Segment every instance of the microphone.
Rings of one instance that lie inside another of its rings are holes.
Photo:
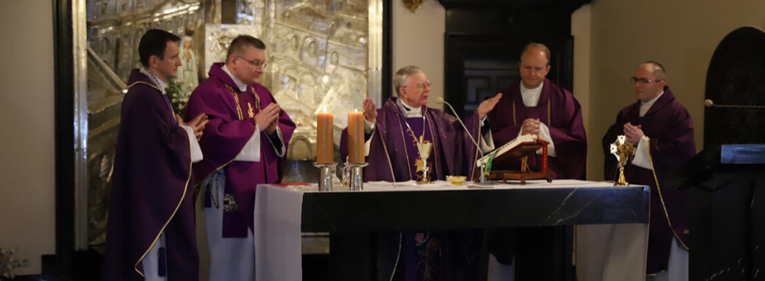
[[[472,135],[454,109],[451,104],[445,101],[442,97],[438,97],[436,100],[437,103],[447,105],[455,116],[458,121],[466,132],[468,136],[472,142],[477,148],[482,158],[485,156],[480,146],[477,142],[472,136]],[[486,183],[485,178],[485,164],[482,164],[480,174],[480,183]],[[479,132],[480,134],[480,129]]]
[[[466,132],[468,132],[468,135],[473,143],[478,149],[478,150],[481,155],[481,157],[484,157],[484,155],[479,144],[477,142],[472,136],[466,126],[453,108],[451,104],[447,102],[442,98],[438,97],[436,100],[437,103],[442,104],[446,104],[451,110],[451,111],[455,116],[458,121]]]
[[[704,102],[704,106],[709,108],[713,107],[726,108],[738,108],[757,109],[765,109],[765,106],[753,105],[715,105],[713,101],[710,99],[706,99]]]

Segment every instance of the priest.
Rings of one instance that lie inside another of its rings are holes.
[[[186,109],[186,117],[203,113],[208,115],[210,121],[201,140],[201,148],[206,156],[204,160],[194,166],[194,173],[201,190],[199,199],[204,201],[204,210],[199,210],[206,223],[207,242],[210,253],[209,280],[255,280],[255,258],[254,254],[253,217],[256,187],[261,184],[279,183],[286,159],[286,151],[295,125],[286,113],[279,106],[269,90],[259,83],[266,66],[266,46],[261,40],[245,34],[234,39],[228,49],[225,63],[216,63],[211,66],[208,78],[193,91]]]
[[[478,172],[474,164],[477,160],[478,148],[471,138],[479,143],[483,152],[494,150],[491,134],[486,116],[503,97],[499,94],[482,102],[477,110],[465,120],[467,132],[455,117],[433,108],[427,107],[431,87],[425,72],[417,66],[406,66],[397,71],[394,77],[394,87],[398,97],[390,98],[379,111],[371,99],[365,99],[363,106],[365,113],[366,153],[369,166],[364,169],[365,181],[383,181],[394,182],[444,180],[447,175],[467,175],[469,179]],[[378,263],[386,280],[475,280],[479,277],[478,257],[482,250],[483,231],[426,231],[406,232],[399,235],[380,235],[379,240]],[[418,154],[417,144],[428,141],[434,145],[430,154],[424,157]],[[347,128],[342,135],[340,152],[344,159],[348,152]],[[424,173],[417,163],[427,160],[431,173]]]
[[[187,123],[175,114],[165,91],[169,79],[176,76],[178,66],[182,65],[179,55],[179,37],[162,30],[150,29],[140,38],[139,53],[142,69],[133,69],[128,81],[128,91],[123,99],[120,128],[117,142],[110,202],[103,280],[198,280],[198,258],[195,234],[191,164],[203,158],[197,140],[203,133],[208,117],[202,113],[197,114]]]
[[[578,102],[570,92],[546,78],[551,68],[550,64],[551,56],[550,51],[545,45],[538,43],[530,43],[522,50],[519,67],[522,77],[500,92],[506,95],[489,115],[494,142],[498,147],[522,135],[533,134],[549,142],[548,149],[548,171],[554,179],[585,179],[587,146],[581,108]],[[496,276],[505,276],[513,269],[509,267],[513,263],[518,264],[515,273],[519,279],[547,280],[553,276],[551,271],[540,272],[536,268],[541,264],[548,264],[553,259],[554,243],[549,243],[557,236],[553,228],[522,228],[513,230],[509,229],[498,229],[487,233],[487,246],[492,254],[490,262]],[[538,150],[535,157],[529,157],[528,166],[533,171],[542,171],[542,150]],[[505,170],[519,170],[520,167],[496,167]]]
[[[566,179],[584,179],[587,148],[581,108],[578,102],[570,92],[548,80],[546,76],[550,70],[550,51],[545,45],[537,43],[529,43],[522,53],[520,65],[521,78],[500,92],[506,96],[497,106],[500,110],[492,111],[489,115],[495,144],[500,146],[522,135],[534,134],[549,142],[548,149],[548,159],[549,171],[553,178]],[[535,158],[530,158],[529,165],[532,170],[541,171],[541,149]]]
[[[637,101],[623,108],[618,114],[615,122],[608,130],[602,140],[605,157],[605,179],[614,179],[618,176],[616,158],[610,154],[610,146],[616,139],[618,135],[625,135],[629,142],[636,145],[634,159],[624,170],[626,181],[632,184],[651,186],[651,210],[648,245],[648,257],[645,272],[647,276],[655,276],[656,280],[688,280],[689,218],[689,197],[688,190],[668,190],[664,188],[665,176],[688,162],[695,154],[694,130],[692,118],[684,106],[678,102],[666,82],[666,74],[663,66],[659,62],[649,61],[640,65],[631,81]]]

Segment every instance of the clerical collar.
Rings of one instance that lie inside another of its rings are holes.
[[[539,101],[544,84],[543,81],[538,87],[534,88],[528,88],[524,86],[522,82],[520,84],[520,89],[523,102],[526,107],[536,107]]]
[[[224,64],[221,68],[230,76],[237,86],[238,89],[242,92],[246,92],[247,88],[247,84],[244,83],[239,80],[233,76],[233,75],[228,69],[226,65]]]
[[[161,91],[163,95],[166,94],[167,83],[159,79],[145,68],[140,68],[140,72],[150,78],[154,83]]]
[[[401,110],[407,118],[420,117],[422,116],[422,107],[420,107],[414,108],[409,106],[404,103],[402,98],[398,98],[400,99],[397,99],[397,103],[401,109]]]
[[[642,102],[641,100],[641,104],[644,105],[650,106],[654,104],[658,99],[662,94],[663,96],[664,91],[662,91],[658,96],[651,100],[647,102]]]
[[[647,102],[643,102],[641,101],[640,107],[639,116],[642,117],[649,111],[652,106],[664,93],[664,91],[662,91],[658,96],[651,100]]]

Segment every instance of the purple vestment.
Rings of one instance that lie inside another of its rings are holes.
[[[424,134],[424,139],[432,141],[434,146],[428,160],[432,173],[431,180],[444,180],[447,175],[472,175],[475,171],[477,148],[472,142],[456,118],[439,110],[423,106],[421,110],[426,122],[420,117],[407,119],[396,102],[396,98],[391,98],[379,110],[367,160],[369,166],[364,169],[365,181],[398,181],[418,180],[421,174],[415,171],[414,164],[419,157],[414,139]],[[482,230],[452,230],[448,231],[428,231],[406,232],[387,235],[382,234],[377,236],[378,280],[388,280],[396,267],[394,280],[416,281],[427,280],[445,281],[474,280],[478,279],[479,257],[483,249],[482,240],[484,234]],[[476,141],[481,142],[479,118],[477,112],[463,122]],[[348,155],[347,127],[342,134],[340,152],[343,160]],[[400,244],[401,256],[397,255]]]
[[[536,107],[525,107],[520,89],[520,78],[503,91],[503,97],[489,114],[490,123],[495,146],[499,147],[518,137],[524,120],[528,118],[538,119],[548,127],[558,157],[548,157],[548,171],[554,179],[586,179],[586,165],[587,145],[580,104],[571,93],[546,78]],[[512,264],[514,254],[518,254],[516,273],[520,278],[527,278],[526,272],[534,269],[541,257],[545,258],[554,252],[553,245],[549,241],[555,237],[555,230],[551,228],[502,228],[488,230],[486,243],[489,250],[501,264]],[[542,155],[529,158],[528,165],[532,171],[541,171]],[[502,170],[520,170],[520,167],[496,167]]]
[[[412,152],[416,149],[413,143],[414,139],[409,133],[405,120],[408,120],[416,137],[422,136],[422,121],[412,120],[405,118],[396,102],[396,98],[391,98],[379,110],[367,160],[369,164],[364,170],[365,181],[405,181],[417,178],[411,173],[417,154]],[[431,137],[435,144],[427,161],[434,164],[432,168],[436,173],[437,177],[430,180],[444,180],[447,175],[472,175],[475,171],[475,165],[477,149],[459,123],[456,118],[441,111],[423,106],[421,109],[426,119],[426,138]],[[464,123],[476,141],[481,141],[479,120],[477,113],[466,119]],[[347,155],[347,128],[342,132],[340,151],[343,160]]]
[[[256,185],[267,183],[279,183],[286,159],[286,152],[282,158],[276,154],[265,131],[259,132],[261,147],[260,162],[234,161],[251,138],[255,134],[256,126],[255,120],[249,116],[250,106],[254,115],[271,103],[276,103],[270,91],[260,84],[250,84],[245,92],[241,92],[230,76],[222,68],[224,63],[214,63],[209,72],[209,78],[199,85],[193,92],[186,107],[185,117],[189,119],[201,113],[208,114],[209,120],[200,143],[204,159],[193,166],[196,182],[201,184],[216,171],[223,169],[226,176],[226,192],[234,195],[239,212],[225,212],[223,219],[224,226],[223,237],[247,237],[247,228],[253,229],[253,215]],[[285,147],[289,144],[295,125],[284,110],[280,110],[278,127]]]
[[[133,70],[128,81],[129,89],[123,101],[119,134],[117,143],[110,201],[106,251],[103,280],[143,280],[143,260],[153,246],[160,246],[158,241],[162,231],[165,231],[167,244],[164,245],[167,261],[166,267],[170,280],[198,280],[198,255],[196,246],[191,171],[191,158],[190,145],[187,132],[177,126],[172,112],[161,92],[148,77],[137,70]]]
[[[563,88],[556,85],[546,78],[537,107],[525,107],[520,90],[520,80],[513,83],[506,89],[502,91],[503,97],[489,114],[489,118],[495,145],[499,147],[518,137],[524,120],[528,118],[537,118],[548,127],[555,147],[557,157],[548,157],[549,171],[555,179],[585,179],[585,174],[587,148],[585,131],[582,116],[581,107],[572,94]],[[535,159],[530,158],[529,165],[532,170],[541,171],[541,155],[537,155]],[[515,166],[506,169],[518,170]]]
[[[617,116],[616,123],[611,126],[602,140],[605,156],[605,166],[604,175],[607,180],[615,178],[617,166],[616,158],[610,154],[610,144],[616,140],[617,135],[624,135],[623,126],[628,122],[635,126],[642,125],[642,130],[646,136],[650,138],[650,154],[652,159],[654,171],[660,185],[657,189],[653,171],[632,165],[625,165],[625,175],[627,182],[632,184],[649,185],[651,189],[651,209],[647,274],[654,274],[667,269],[672,239],[676,237],[680,240],[679,245],[689,246],[689,197],[688,190],[667,190],[664,186],[664,180],[667,174],[682,166],[693,157],[696,153],[692,118],[684,106],[677,102],[669,87],[665,87],[664,92],[649,109],[643,117],[639,117],[640,101],[630,105],[621,110]]]

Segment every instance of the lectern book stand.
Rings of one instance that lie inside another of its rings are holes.
[[[507,183],[507,180],[520,180],[520,184],[525,184],[527,179],[545,179],[549,182],[553,182],[551,176],[548,172],[548,142],[535,135],[523,135],[507,143],[477,160],[476,166],[480,167],[485,164],[486,170],[481,172],[487,173],[488,180],[502,180],[503,183]],[[535,157],[536,151],[542,149],[542,169],[538,172],[532,172],[528,167],[529,157]],[[473,178],[478,183],[480,174]],[[518,170],[506,170],[512,167],[518,167]],[[492,169],[492,167],[498,168],[500,169]]]

